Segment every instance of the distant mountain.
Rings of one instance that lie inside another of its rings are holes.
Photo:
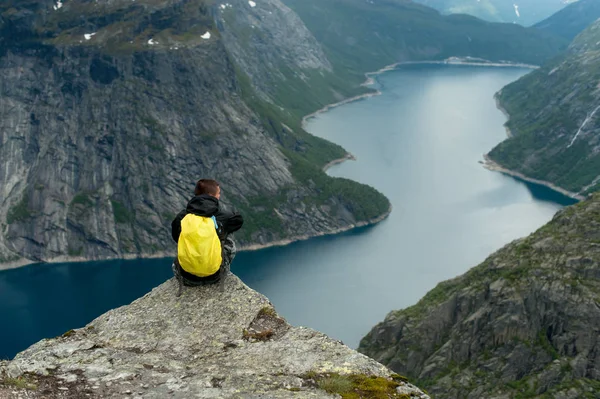
[[[562,210],[551,222],[528,237],[511,243],[462,276],[440,283],[413,307],[389,313],[360,343],[359,350],[411,379],[437,399],[596,399],[600,397],[600,255],[598,248],[600,226],[600,193],[593,198]]]
[[[557,12],[567,4],[577,0],[414,0],[418,2],[434,8],[446,14],[455,13],[460,13],[469,14],[489,21],[498,22],[514,22],[525,26],[529,26],[544,19]]]
[[[600,189],[600,50],[600,21],[596,21],[576,38],[565,54],[504,88],[497,96],[499,103],[511,115],[507,125],[514,136],[499,145],[490,152],[489,157],[502,167],[518,172],[532,178],[550,182],[574,193],[585,194]]]
[[[558,50],[566,48],[567,41],[544,32],[512,24],[489,23],[467,15],[442,16],[438,11],[407,0],[381,0],[375,1],[353,0],[283,0],[285,4],[294,10],[325,49],[333,65],[345,70],[360,71],[371,71],[379,69],[382,65],[405,61],[424,60],[442,60],[453,56],[462,57],[470,56],[495,61],[521,62],[538,65],[557,54]]]
[[[543,21],[535,25],[536,28],[558,35],[568,40],[572,40],[586,28],[600,17],[600,1],[596,0],[580,0],[577,2],[569,5],[560,11]]]

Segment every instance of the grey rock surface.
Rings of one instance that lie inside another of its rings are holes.
[[[61,337],[41,341],[18,355],[12,362],[0,362],[0,398],[43,397],[44,392],[51,397],[86,397],[119,398],[127,396],[149,398],[335,398],[311,382],[311,375],[333,373],[344,375],[364,375],[390,378],[392,372],[377,362],[314,330],[290,325],[276,313],[267,298],[244,285],[237,277],[229,275],[224,293],[216,286],[185,288],[182,297],[176,298],[176,282],[171,279],[131,304],[108,312],[81,329],[69,331]],[[397,392],[405,398],[429,398],[421,391],[409,383],[401,383]],[[36,388],[27,390],[7,385],[16,378]]]

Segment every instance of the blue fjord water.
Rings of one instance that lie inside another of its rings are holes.
[[[525,183],[484,169],[479,163],[483,154],[505,138],[504,117],[495,107],[493,94],[508,83],[527,73],[526,69],[435,65],[411,65],[380,75],[377,84],[383,95],[340,107],[311,120],[307,127],[310,132],[340,144],[359,159],[336,166],[330,170],[330,175],[350,178],[376,187],[393,201],[394,210],[390,217],[379,225],[359,229],[346,233],[238,255],[232,270],[252,287],[267,295],[289,322],[319,329],[355,348],[362,336],[391,310],[410,306],[440,281],[459,275],[511,240],[526,235],[550,220],[555,212],[572,201],[546,188]],[[9,358],[41,338],[56,336],[72,328],[80,327],[107,310],[131,302],[171,276],[169,259],[115,261],[29,266],[0,273],[0,358]]]

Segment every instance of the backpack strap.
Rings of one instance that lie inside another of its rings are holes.
[[[225,279],[230,273],[230,269],[231,263],[236,254],[237,251],[235,243],[231,236],[226,236],[222,242],[221,240],[222,250],[222,257],[223,261],[220,270],[220,275],[221,279],[220,284],[220,289],[223,293],[225,289]]]
[[[184,284],[183,283],[183,277],[180,272],[177,263],[176,265],[177,259],[173,262],[172,267],[175,279],[178,285],[178,289],[176,295],[176,297],[180,297],[182,293]]]

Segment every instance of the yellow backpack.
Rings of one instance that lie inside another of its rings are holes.
[[[204,217],[192,214],[187,214],[181,222],[181,232],[178,242],[178,260],[183,270],[199,277],[205,277],[215,274],[220,268],[222,261],[221,244],[217,232],[217,223],[215,217]]]

